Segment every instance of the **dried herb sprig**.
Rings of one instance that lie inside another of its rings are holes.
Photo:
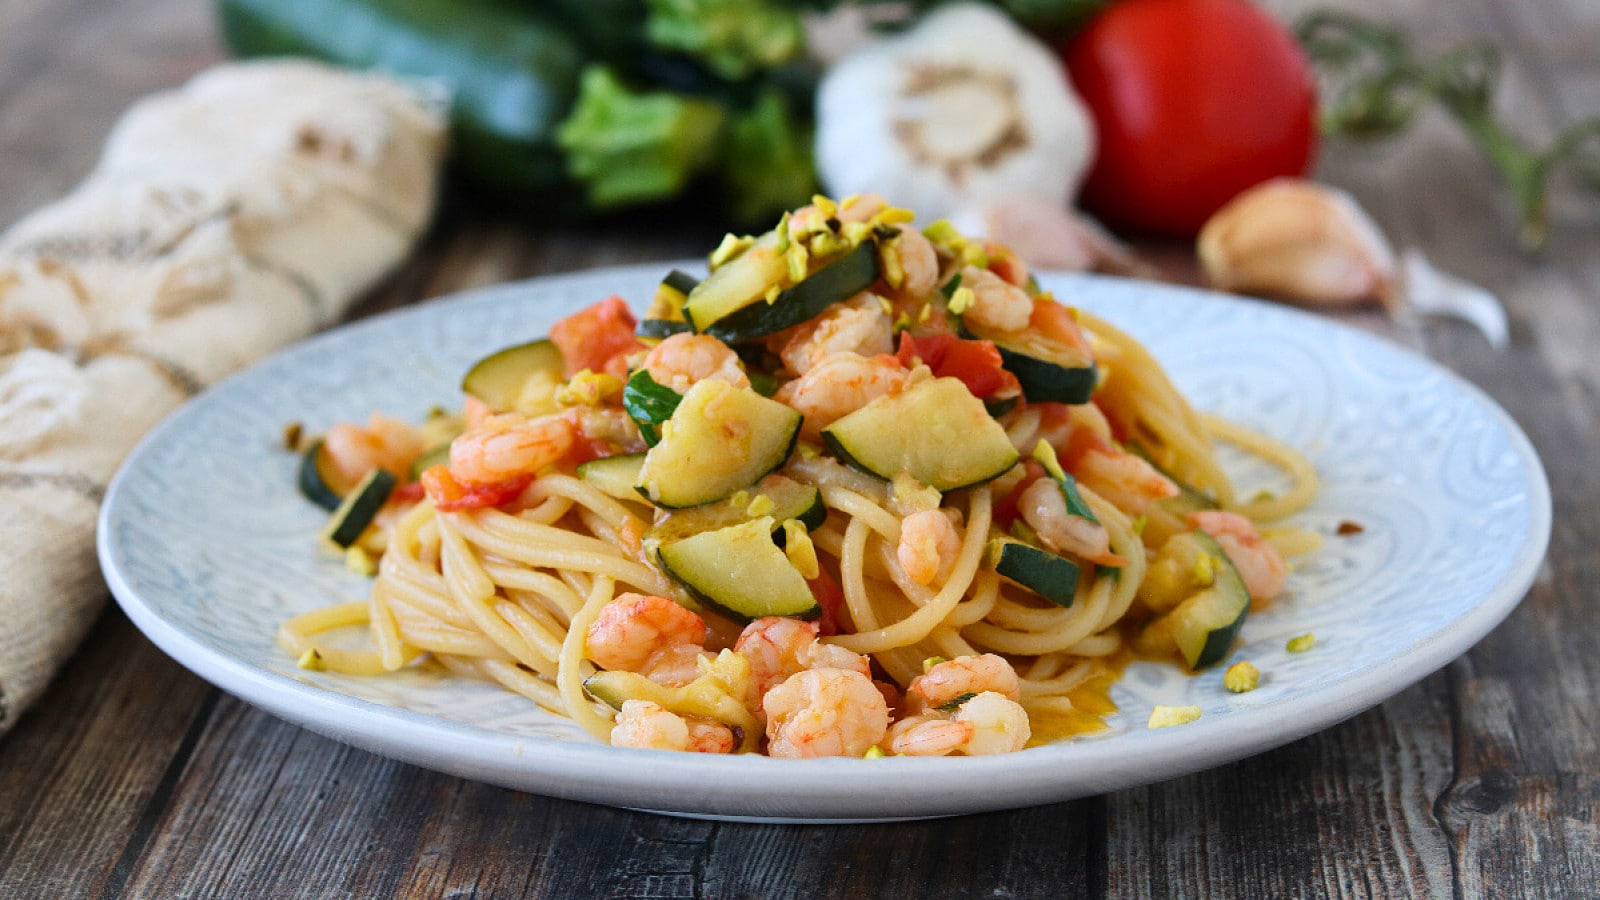
[[[1324,80],[1321,120],[1323,132],[1361,138],[1381,137],[1406,128],[1423,108],[1437,101],[1475,142],[1513,194],[1521,222],[1520,238],[1524,247],[1537,250],[1548,236],[1548,185],[1555,172],[1566,166],[1591,189],[1600,192],[1600,115],[1571,123],[1541,149],[1513,132],[1495,115],[1494,100],[1502,69],[1502,59],[1496,47],[1484,41],[1470,41],[1431,58],[1417,54],[1404,31],[1340,11],[1318,9],[1298,21],[1295,33]]]

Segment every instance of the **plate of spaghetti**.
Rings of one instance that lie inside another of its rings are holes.
[[[1031,271],[1006,249],[868,196],[813,200],[761,235],[728,236],[703,263],[608,269],[491,288],[338,329],[282,353],[204,393],[150,435],[119,472],[101,513],[100,556],[111,589],[132,620],[168,654],[223,688],[288,720],[355,745],[430,768],[543,794],[677,814],[772,821],[861,821],[946,815],[1039,804],[1171,777],[1264,751],[1369,708],[1461,654],[1510,612],[1532,581],[1549,538],[1551,500],[1538,457],[1510,417],[1470,385],[1423,358],[1307,314],[1173,286]]]

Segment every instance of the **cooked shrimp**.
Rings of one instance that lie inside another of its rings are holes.
[[[799,672],[768,691],[763,699],[769,755],[782,758],[810,758],[832,756],[860,756],[883,739],[889,724],[888,710],[882,694],[867,676],[853,671],[825,668]]]
[[[783,385],[775,397],[804,414],[803,436],[813,440],[820,440],[821,430],[847,414],[882,396],[901,391],[910,385],[912,374],[891,357],[863,357],[854,353],[836,353],[823,359],[800,377]]]
[[[339,423],[330,428],[323,439],[323,448],[338,474],[351,483],[358,482],[374,469],[381,468],[402,479],[406,477],[412,464],[426,449],[424,440],[417,429],[405,422],[373,412],[365,427],[352,423]]]
[[[1272,600],[1284,589],[1287,577],[1287,565],[1275,547],[1262,537],[1248,518],[1235,513],[1220,511],[1204,511],[1188,514],[1188,521],[1215,539],[1239,573],[1252,599],[1263,602]]]
[[[934,708],[950,703],[963,695],[993,692],[1014,700],[1020,698],[1020,681],[1014,669],[1004,658],[994,654],[984,654],[980,656],[962,656],[936,664],[912,681],[907,690],[907,696],[913,705],[921,709]]]
[[[529,420],[515,414],[502,414],[491,417],[456,438],[450,447],[450,472],[456,479],[470,483],[489,484],[531,474],[560,460],[573,447],[576,431],[570,420],[560,415],[551,415]]]
[[[1025,291],[987,270],[968,265],[961,270],[961,286],[972,290],[975,298],[972,307],[962,314],[979,325],[1003,331],[1015,331],[1027,327],[1034,308],[1033,300]]]
[[[651,654],[635,671],[655,682],[670,687],[678,687],[688,684],[700,675],[700,660],[712,658],[699,643],[676,643],[664,647]]]
[[[865,657],[843,648],[817,642],[819,626],[815,623],[784,617],[762,617],[751,622],[740,635],[734,649],[750,662],[756,708],[766,692],[798,672],[813,668],[835,668],[856,671],[864,675],[870,675],[870,663]]]
[[[1179,490],[1175,483],[1159,472],[1146,460],[1117,448],[1106,450],[1090,450],[1083,455],[1074,468],[1075,473],[1082,483],[1123,511],[1134,516],[1140,515],[1154,502],[1179,495]]]
[[[680,333],[669,337],[659,343],[645,355],[642,365],[658,383],[683,393],[700,380],[720,380],[739,387],[748,387],[750,382],[736,353],[717,338],[707,335]]]
[[[961,536],[948,516],[941,510],[933,509],[914,513],[902,520],[896,558],[911,580],[921,585],[928,585],[947,576],[961,547]]]
[[[467,394],[463,406],[462,417],[464,428],[469,429],[475,428],[482,424],[495,415],[494,409],[477,397]]]
[[[919,231],[908,226],[902,226],[898,236],[889,243],[897,254],[903,275],[899,290],[904,297],[919,299],[930,295],[938,285],[940,266],[936,251],[931,241]]]
[[[974,728],[971,724],[935,715],[928,714],[908,717],[893,724],[885,735],[884,746],[891,753],[908,756],[941,756],[948,755],[962,748],[973,736]]]
[[[733,752],[736,742],[733,732],[728,726],[716,721],[694,717],[689,717],[687,721],[688,737],[686,749],[691,752],[724,754]]]
[[[968,755],[983,755],[1013,752],[1023,749],[1031,737],[1031,727],[1027,713],[1014,696],[1009,696],[993,691],[983,691],[962,703],[952,716],[953,722],[970,726],[971,734],[960,750]]]
[[[1070,552],[1092,562],[1110,565],[1122,565],[1127,561],[1111,551],[1109,534],[1104,526],[1083,517],[1070,514],[1059,485],[1051,478],[1039,478],[1025,489],[1018,500],[1018,510],[1024,521],[1039,537],[1048,549],[1058,553]]]
[[[650,701],[632,699],[624,701],[610,734],[611,746],[681,751],[690,748],[690,728],[684,718]]]
[[[834,353],[847,352],[869,357],[874,355],[893,352],[892,323],[884,308],[882,299],[869,292],[862,292],[844,303],[835,305],[822,315],[796,328],[778,353],[789,370],[797,375],[804,374],[825,357]]]
[[[673,648],[686,645],[697,649],[704,644],[707,631],[704,621],[696,614],[667,598],[625,592],[603,607],[586,634],[586,656],[605,669],[644,672],[660,654],[676,654]]]

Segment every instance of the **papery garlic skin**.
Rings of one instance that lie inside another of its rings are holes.
[[[939,9],[903,35],[878,41],[845,59],[828,73],[818,90],[816,154],[819,175],[828,191],[837,196],[875,191],[931,220],[947,217],[959,208],[1024,193],[1063,208],[1075,193],[1093,156],[1093,123],[1054,54],[992,7],[961,3]]]
[[[1315,306],[1346,306],[1375,300],[1393,309],[1399,302],[1396,256],[1388,241],[1367,213],[1345,192],[1302,179],[1278,178],[1256,186],[1234,198],[1207,221],[1198,238],[1197,252],[1210,284],[1217,289],[1271,296]]]
[[[981,237],[1014,250],[1030,267],[1069,271],[1096,271],[1123,274],[1144,274],[1145,270],[1130,248],[1118,240],[1096,221],[1074,210],[1051,204],[1031,196],[1016,195],[983,205],[962,207],[949,217],[951,224],[967,237]]]

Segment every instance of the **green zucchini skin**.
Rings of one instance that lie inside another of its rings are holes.
[[[324,468],[324,448],[322,440],[317,440],[302,456],[297,477],[297,485],[303,496],[318,506],[330,512],[337,510],[345,498],[333,485]]]
[[[384,505],[397,483],[395,477],[384,469],[378,468],[372,470],[345,498],[333,514],[323,533],[329,541],[341,548],[347,548],[356,542]]]
[[[831,451],[849,465],[890,481],[902,471],[942,493],[976,485],[999,477],[1017,463],[1019,457],[1004,430],[959,380],[947,377],[929,380],[898,394],[881,397],[833,422],[821,434]]]
[[[996,573],[1011,580],[1062,607],[1068,608],[1073,605],[1082,569],[1078,564],[1057,554],[1017,541],[1000,539],[993,553],[993,567]]]
[[[536,375],[543,376],[552,387],[565,380],[565,364],[560,349],[548,338],[501,349],[475,362],[464,376],[460,386],[462,391],[475,397],[497,412],[516,409],[529,380]],[[534,410],[522,409],[523,414],[534,414]]]
[[[752,341],[807,321],[822,313],[830,305],[843,301],[868,288],[880,278],[881,270],[876,241],[864,240],[860,245],[846,252],[793,286],[779,293],[771,305],[759,299],[721,318],[703,330],[729,344]]]
[[[663,508],[680,509],[719,501],[751,486],[784,464],[798,440],[802,419],[799,411],[747,389],[710,379],[697,382],[684,397],[667,424],[662,426],[662,440],[648,451],[637,488],[652,503]],[[727,440],[729,434],[745,434],[746,441]]]
[[[822,611],[807,583],[773,540],[774,519],[766,516],[662,545],[655,553],[661,568],[670,577],[682,584],[696,599],[742,623],[766,616],[782,616],[810,619],[819,617]]]
[[[1250,598],[1246,587],[1226,552],[1206,533],[1197,530],[1176,536],[1171,540],[1189,540],[1214,559],[1213,579],[1211,584],[1184,600],[1164,615],[1170,622],[1174,639],[1188,664],[1195,669],[1206,668],[1225,659],[1247,618],[1250,608]]]
[[[640,369],[634,373],[625,384],[623,392],[623,407],[637,425],[647,446],[653,447],[660,442],[660,426],[669,420],[683,399],[681,394],[656,382],[647,369]]]
[[[1048,360],[1039,352],[1030,352],[1019,345],[1015,333],[1010,335],[979,328],[962,319],[957,330],[962,338],[987,340],[994,344],[1001,357],[1002,366],[1017,378],[1025,399],[1031,402],[1058,402],[1066,404],[1081,404],[1089,402],[1098,383],[1098,367],[1092,360],[1070,365]]]
[[[307,56],[355,70],[375,70],[442,83],[451,91],[452,153],[457,168],[477,185],[494,191],[539,197],[540,203],[528,211],[563,214],[583,211],[582,193],[572,186],[554,134],[573,102],[585,56],[582,46],[534,5],[491,0],[217,0],[223,38],[238,57]]]

